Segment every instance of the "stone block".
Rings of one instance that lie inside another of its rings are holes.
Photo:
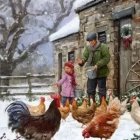
[[[92,16],[91,16],[87,18],[89,23],[94,23],[95,21],[95,15],[94,15]]]
[[[102,25],[104,26],[99,26],[97,27],[96,25],[96,31],[98,32],[107,31],[108,30],[108,26],[106,25]]]
[[[80,21],[81,24],[83,24],[87,22],[87,18],[82,18]]]
[[[107,82],[106,85],[107,89],[114,89],[115,85],[114,84],[114,80],[111,78],[107,78]]]
[[[110,41],[113,42],[115,39],[114,33],[111,33],[110,37]]]

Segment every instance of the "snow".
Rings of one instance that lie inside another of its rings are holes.
[[[92,1],[97,1],[95,0],[76,0],[74,4],[74,7],[72,8],[76,9],[83,6]]]
[[[52,41],[65,37],[71,34],[76,33],[79,31],[79,21],[80,23],[78,15],[76,13],[75,15],[69,22],[68,20],[66,24],[66,21],[68,17],[66,19],[65,18],[61,24],[62,27],[56,32],[54,34],[50,35],[49,40]],[[71,17],[71,13],[69,16]]]
[[[80,32],[79,31],[80,27],[80,20],[78,14],[76,14],[74,10],[84,5],[85,5],[90,2],[94,0],[76,0],[73,5],[72,10],[69,16],[65,17],[58,26],[57,31],[54,33],[50,35],[49,39],[50,41],[54,41],[61,38],[65,37],[74,33]]]
[[[83,140],[84,138],[82,137],[81,133],[83,129],[82,126],[82,124],[77,122],[77,121],[72,118],[71,113],[66,120],[67,121],[62,120],[61,123],[59,131],[56,133],[52,140]],[[130,113],[126,112],[125,114],[120,117],[120,120],[118,128],[113,135],[110,140],[121,140],[128,139],[132,138],[134,133],[139,134],[140,136],[140,131],[137,131],[135,130],[139,128],[139,125],[135,123],[131,117]],[[7,120],[8,118],[6,113],[5,112],[5,108],[13,101],[0,101],[1,110],[0,111],[1,116],[0,127],[0,137],[2,136],[5,131],[6,135],[6,139],[5,137],[4,140],[13,140],[16,136],[16,134],[11,132],[11,131],[7,126]],[[35,100],[29,102],[26,96],[18,96],[17,95],[16,100],[21,100],[28,104],[32,105],[36,105],[38,104],[38,100],[40,96],[36,96]],[[51,96],[45,96],[46,100],[46,106],[47,108],[52,100],[50,97]],[[100,140],[97,138],[90,138],[88,139],[84,139],[86,140]]]

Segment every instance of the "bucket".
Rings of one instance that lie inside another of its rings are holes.
[[[93,70],[87,70],[86,73],[88,78],[91,79],[95,79],[97,77],[97,73]]]

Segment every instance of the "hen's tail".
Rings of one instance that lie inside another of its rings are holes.
[[[16,101],[12,103],[11,103],[5,110],[8,114],[9,119],[8,126],[11,127],[12,131],[22,127],[23,124],[28,123],[27,120],[29,119],[27,119],[30,115],[30,113],[28,109],[28,108],[24,102],[20,101]]]

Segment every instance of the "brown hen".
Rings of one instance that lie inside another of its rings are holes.
[[[110,103],[107,108],[107,111],[103,113],[96,115],[87,126],[83,131],[82,134],[84,138],[94,137],[103,138],[110,138],[115,131],[118,125],[120,115],[121,111],[120,113],[121,106],[120,101],[119,102],[118,98],[114,98],[116,99],[113,99]]]
[[[101,113],[105,113],[107,110],[107,105],[105,97],[102,97],[100,106],[96,108],[95,112],[95,116],[101,114]]]
[[[64,107],[62,106],[58,108],[61,114],[61,118],[65,120],[69,115],[70,109],[69,98],[68,100],[67,98],[66,103]]]
[[[38,116],[44,114],[46,110],[45,104],[44,101],[45,103],[45,98],[44,97],[40,97],[40,101],[39,105],[35,106],[27,105],[30,113],[32,116]]]
[[[72,106],[72,117],[79,122],[83,124],[86,124],[91,121],[94,115],[95,109],[95,103],[94,103],[90,106],[91,107],[87,106],[87,102],[85,98],[81,106],[78,107],[77,104],[76,100],[73,101]]]

